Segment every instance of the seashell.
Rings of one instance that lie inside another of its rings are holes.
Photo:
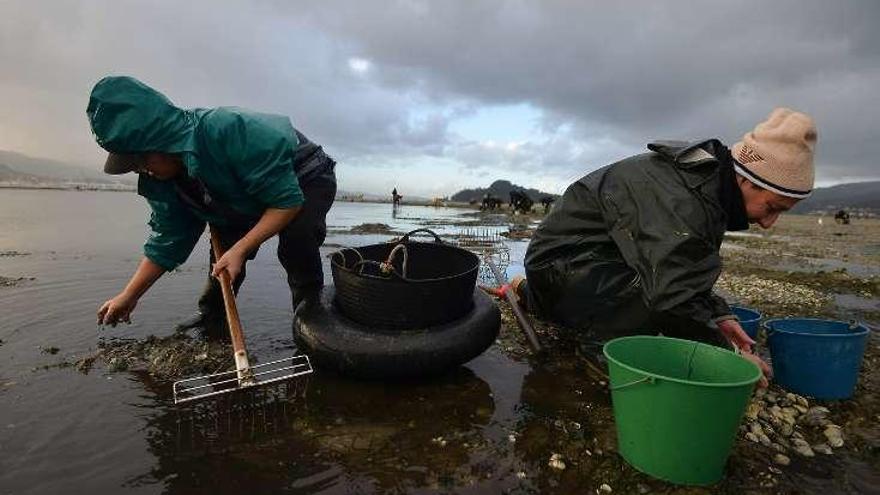
[[[815,454],[810,446],[805,440],[801,439],[793,439],[792,446],[795,452],[804,457],[814,457]]]
[[[827,455],[832,455],[833,451],[830,446],[824,443],[820,443],[815,445],[814,446],[813,444],[812,449],[816,452]]]
[[[786,423],[782,425],[783,426],[779,429],[779,433],[785,437],[789,437],[794,433],[794,429],[793,425],[789,423]]]
[[[839,448],[843,446],[844,442],[841,429],[839,426],[831,424],[826,427],[823,432],[824,435],[828,441],[828,444],[833,448]]]
[[[781,453],[777,453],[774,457],[773,459],[774,463],[779,464],[777,465],[787,466],[789,465],[791,461],[789,457]]]
[[[750,429],[752,433],[758,436],[763,435],[765,434],[762,427],[761,426],[758,422],[755,422],[750,424]]]
[[[566,468],[566,464],[564,463],[560,454],[554,452],[551,456],[548,462],[548,466],[555,469],[559,470],[563,470]]]

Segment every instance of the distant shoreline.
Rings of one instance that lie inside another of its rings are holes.
[[[11,183],[0,181],[0,189],[39,190],[78,191],[121,192],[136,192],[136,186],[130,186],[122,184],[65,183],[61,184],[48,184],[44,183],[34,184]],[[400,206],[425,206],[478,209],[477,205],[472,205],[468,203],[437,200],[413,200],[401,202]],[[372,198],[361,198],[343,195],[336,198],[335,202],[386,204],[391,205],[392,201],[388,199]]]
[[[134,185],[114,184],[73,183],[64,183],[54,184],[40,183],[28,184],[18,183],[0,182],[0,189],[44,190],[90,191],[113,192],[134,192],[138,189]]]
[[[445,207],[456,208],[460,208],[479,209],[478,205],[473,205],[468,203],[442,200],[425,200],[418,200],[402,201],[399,205],[400,207],[411,206]],[[336,197],[335,202],[361,203],[384,204],[392,205],[392,199],[368,198],[356,198],[346,195]]]
[[[137,192],[135,185],[114,184],[73,183],[53,184],[30,184],[12,183],[0,181],[0,189],[37,190],[79,191],[118,192]],[[454,201],[418,199],[418,200],[403,201],[399,206],[419,206],[453,208],[480,210],[479,204],[474,204]],[[371,198],[362,198],[348,194],[335,197],[335,202],[382,204],[392,204],[391,199]],[[852,218],[875,218],[880,217],[880,212],[870,208],[843,208],[850,212]],[[833,216],[839,207],[791,212],[789,214],[817,216]],[[542,210],[536,207],[535,212],[539,214]],[[493,213],[504,213],[504,209]]]

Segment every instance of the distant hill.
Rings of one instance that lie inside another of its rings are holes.
[[[453,201],[462,202],[481,201],[485,194],[488,193],[495,197],[499,198],[506,202],[508,201],[510,192],[515,189],[522,190],[536,203],[546,196],[557,197],[558,195],[547,193],[531,188],[526,188],[513,184],[509,181],[505,180],[496,180],[487,188],[464,189],[456,193],[449,198]]]
[[[0,180],[30,180],[26,177],[35,177],[38,181],[49,182],[70,182],[104,184],[117,183],[134,183],[134,177],[112,177],[105,175],[98,163],[94,167],[90,167],[43,158],[37,158],[15,152],[0,150],[0,174],[6,174],[10,178]],[[21,174],[19,178],[12,178],[12,174]]]
[[[793,210],[798,213],[831,212],[842,209],[849,210],[862,210],[880,214],[880,180],[871,182],[849,183],[823,188],[817,188],[810,197],[798,203]]]
[[[39,183],[47,180],[45,177],[19,172],[10,168],[6,165],[0,163],[0,181],[11,181],[29,183]]]

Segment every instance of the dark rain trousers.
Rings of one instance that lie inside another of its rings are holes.
[[[277,258],[286,272],[294,311],[301,301],[317,298],[323,285],[324,275],[319,249],[326,237],[326,216],[334,201],[337,187],[333,169],[329,168],[305,184],[300,184],[305,199],[300,212],[293,221],[278,233]],[[198,302],[199,310],[202,314],[205,331],[210,334],[218,333],[222,337],[225,318],[220,282],[209,274],[216,257],[211,248],[208,275],[204,290]],[[230,225],[216,228],[221,245],[225,251],[245,236],[257,221],[247,222],[234,222]],[[247,261],[255,259],[258,249],[250,253],[233,285],[236,294],[244,281]]]

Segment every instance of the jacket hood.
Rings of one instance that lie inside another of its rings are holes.
[[[196,120],[194,112],[178,108],[165,96],[134,78],[123,76],[109,76],[99,81],[92,90],[87,109],[87,114],[95,139],[100,146],[109,152],[124,153],[161,152],[174,153],[194,150],[194,131]]]
[[[691,142],[679,141],[655,141],[648,144],[647,148],[651,151],[655,152],[679,164],[684,164],[701,163],[708,160],[716,161],[716,153],[720,148],[724,146],[718,139],[708,139],[704,140]]]

